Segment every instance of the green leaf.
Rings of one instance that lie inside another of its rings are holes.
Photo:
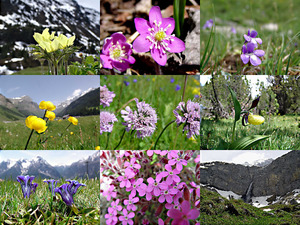
[[[233,100],[235,112],[235,122],[239,120],[240,119],[241,111],[241,107],[239,101],[237,99],[236,94],[228,85],[228,88],[231,94]]]
[[[91,64],[95,63],[94,62],[94,57],[92,56],[88,56],[87,58],[86,56],[85,63],[86,65]]]
[[[259,143],[259,142],[264,140],[270,137],[269,135],[252,135],[250,136],[244,137],[239,139],[231,144],[229,147],[230,150],[248,150],[253,146]]]
[[[215,41],[215,33],[212,31],[214,31],[214,27],[212,27],[211,30],[209,38],[207,44],[206,44],[204,52],[202,58],[200,58],[201,62],[200,63],[200,73],[201,75],[210,58],[213,50],[214,49]],[[212,35],[213,37],[213,43],[211,49],[209,50],[208,49],[211,41]],[[210,52],[209,53],[208,52],[208,51]],[[207,54],[207,53],[208,53],[208,56]],[[207,56],[206,58],[206,54]]]
[[[175,33],[178,38],[180,38],[181,34],[181,30],[184,22],[184,14],[185,10],[186,0],[174,0],[173,5],[173,14],[175,22]]]

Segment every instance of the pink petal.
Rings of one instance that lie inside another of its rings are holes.
[[[100,55],[101,62],[103,67],[106,68],[110,69],[114,68],[112,66],[110,57],[105,55]]]
[[[133,43],[133,49],[137,52],[148,52],[150,49],[150,47],[152,43],[147,39],[145,38],[148,36],[142,35],[141,35],[137,37]]]
[[[173,175],[173,180],[177,183],[181,182],[180,181],[180,177],[177,175]]]
[[[181,218],[183,214],[182,215],[182,211],[181,213],[178,209],[172,209],[168,211],[169,217],[174,218],[172,219],[177,219]]]
[[[132,212],[128,214],[128,218],[132,218],[136,215]]]
[[[136,29],[140,34],[145,34],[149,32],[148,29],[151,28],[149,23],[150,22],[142,18],[135,18],[134,21]]]
[[[165,201],[165,197],[162,195],[161,195],[158,200],[161,204],[162,203]]]
[[[108,39],[107,37],[104,41],[104,44],[102,49],[102,53],[106,55],[110,54],[109,53],[109,49],[111,46],[112,39],[110,36]]]
[[[143,178],[139,178],[136,182],[135,185],[137,185],[137,186],[143,182]]]
[[[190,210],[190,202],[188,201],[183,201],[181,205],[182,208],[182,212],[185,216]]]
[[[173,183],[173,178],[170,176],[168,176],[166,182],[169,186],[170,185]]]
[[[170,18],[162,18],[162,23],[161,27],[165,29],[168,25],[172,25],[164,32],[168,35],[172,34],[173,30],[174,32],[175,26],[175,20],[173,18],[169,17]]]
[[[160,218],[158,220],[158,225],[164,225],[164,221]]]
[[[262,39],[260,38],[255,38],[256,42],[260,44],[262,44]]]
[[[180,171],[182,170],[182,164],[181,163],[177,163],[176,168],[179,172]]]
[[[152,194],[151,193],[147,193],[146,196],[147,201],[150,201],[152,198]]]
[[[251,55],[250,57],[250,61],[253,66],[257,66],[261,64],[261,62],[260,58],[259,58],[255,55]]]
[[[160,175],[157,176],[161,177],[165,177],[169,175],[169,173],[165,171],[162,172],[158,174]],[[157,182],[159,182],[158,180]]]
[[[149,20],[152,27],[154,24],[154,20],[156,20],[157,25],[160,22],[162,22],[162,17],[161,13],[160,8],[159,6],[154,6],[150,9],[149,16]]]
[[[147,181],[149,184],[153,184],[154,183],[154,179],[151,177],[150,176],[147,180]]]
[[[118,40],[121,44],[121,42],[126,42],[127,40],[125,36],[121,33],[117,33],[119,32],[112,34],[111,36],[113,40],[113,43],[116,43]]]
[[[172,37],[171,39],[175,40],[171,42],[169,40],[168,42],[168,46],[170,49],[171,50],[167,50],[172,53],[177,53],[181,52],[185,50],[185,43],[180,39],[176,37]]]
[[[125,217],[124,216],[120,216],[119,219],[120,221],[124,221],[125,219]]]
[[[172,203],[173,202],[173,198],[169,195],[166,196],[166,200],[168,203]]]
[[[176,162],[176,160],[174,159],[170,160],[168,162],[169,165],[174,165]]]
[[[244,64],[247,64],[248,63],[250,58],[249,55],[243,54],[242,53],[241,58]]]
[[[200,211],[196,209],[194,209],[190,210],[187,214],[187,218],[190,219],[194,219],[198,218],[199,214],[200,216]]]
[[[159,196],[161,193],[161,192],[159,188],[155,188],[154,190],[154,194],[155,196]]]
[[[112,66],[118,70],[122,72],[129,68],[130,68],[129,63],[125,61],[126,62],[112,61]]]
[[[127,220],[127,222],[129,225],[133,225],[133,221],[131,220]]]

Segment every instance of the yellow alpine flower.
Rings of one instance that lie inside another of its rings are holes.
[[[100,146],[96,146],[95,149],[96,150],[100,150]]]
[[[68,121],[72,123],[73,125],[77,125],[78,123],[78,122],[77,118],[70,116],[68,119]]]
[[[50,36],[49,29],[50,28],[46,28],[42,33],[42,34],[35,32],[33,36],[37,43],[39,44],[43,41],[48,42],[52,41],[54,38],[55,32],[52,32]]]
[[[54,112],[48,111],[46,111],[45,117],[49,118],[50,121],[53,121],[54,120],[56,116]]]
[[[41,101],[39,105],[40,110],[41,109],[45,109],[49,111],[53,111],[57,108],[56,107],[51,101]]]
[[[262,125],[260,124],[264,123],[265,120],[264,117],[257,115],[249,114],[248,118],[248,122],[253,125]]]
[[[39,133],[43,133],[47,129],[46,122],[46,121],[42,119],[35,116],[28,116],[25,121],[27,127],[38,132]]]
[[[61,34],[56,38],[58,40],[60,47],[61,48],[63,49],[74,44],[75,36],[75,35],[69,38],[68,39],[65,35]]]

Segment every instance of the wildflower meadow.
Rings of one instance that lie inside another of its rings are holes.
[[[200,109],[199,99],[200,95],[199,80],[199,76],[110,76],[100,75],[100,149],[136,149],[171,149],[190,150],[199,149]]]

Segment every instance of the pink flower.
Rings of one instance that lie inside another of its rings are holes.
[[[142,166],[137,163],[134,162],[136,162],[136,158],[131,158],[130,162],[128,162],[126,161],[124,165],[126,168],[131,168],[133,171],[134,168],[139,170],[141,167]]]
[[[154,195],[155,196],[159,196],[161,193],[161,188],[165,186],[165,185],[160,183],[160,182],[162,178],[163,177],[156,176],[156,177],[155,181],[152,177],[147,178],[148,186],[146,190],[146,198],[149,202],[152,198],[152,191]]]
[[[169,160],[168,164],[171,165],[177,164],[176,165],[176,169],[179,171],[181,171],[183,167],[183,165],[185,166],[187,165],[187,161],[185,159],[181,159],[178,157],[175,159],[173,159]]]
[[[135,173],[133,171],[129,170],[125,170],[125,174],[126,175],[117,177],[117,180],[121,182],[120,185],[121,189],[122,188],[126,186],[126,188],[130,188],[131,186],[131,182],[128,180],[134,177],[135,175]]]
[[[132,218],[136,215],[132,212],[129,213],[129,215],[126,209],[123,209],[123,216],[121,216],[120,215],[119,220],[122,221],[122,225],[128,225],[126,224],[133,225],[133,220],[130,218]]]
[[[137,207],[133,204],[139,201],[139,198],[137,197],[133,198],[131,197],[130,196],[128,200],[124,200],[124,205],[128,206],[127,207],[127,210],[130,211],[136,211]]]
[[[147,154],[148,156],[152,156],[154,154],[152,153],[160,154],[161,150],[147,150]]]
[[[105,217],[107,220],[106,219],[106,224],[116,224],[118,220],[117,215],[117,210],[116,212],[113,208],[109,207],[108,210],[108,214],[105,215]]]
[[[112,208],[116,211],[121,211],[122,210],[122,206],[118,205],[120,200],[118,198],[114,203],[114,200],[111,204]]]
[[[161,194],[158,200],[161,204],[162,203],[166,200],[168,203],[172,203],[173,201],[173,195],[177,194],[178,190],[174,189],[168,189],[161,191]]]
[[[201,162],[200,161],[200,155],[201,154],[197,155],[196,160],[195,158],[195,163]]]
[[[182,211],[175,209],[170,209],[168,212],[169,217],[173,218],[172,225],[189,225],[189,220],[195,220],[200,215],[200,211],[196,209],[190,209],[190,203],[187,201],[183,201],[181,205],[181,207]]]
[[[164,225],[164,221],[160,218],[158,220],[158,225]]]
[[[113,192],[114,188],[113,184],[112,186],[111,184],[108,190],[103,192],[103,196],[107,196],[107,201],[110,201],[111,199],[111,197],[116,198],[117,194],[117,192]]]
[[[146,193],[146,191],[147,185],[143,183],[143,178],[140,178],[138,179],[133,183],[132,184],[129,188],[126,188],[126,191],[131,191],[131,194],[128,196],[132,198],[136,196],[136,191],[138,191],[140,196],[144,196]]]
[[[135,63],[135,59],[131,56],[132,52],[130,44],[126,43],[126,37],[121,33],[113,33],[110,38],[105,39],[102,51],[103,54],[100,54],[100,56],[101,62],[104,68],[106,68],[110,69],[114,68],[122,72],[129,68],[131,64]]]
[[[158,177],[167,177],[166,183],[169,185],[170,185],[174,182],[173,181],[177,183],[180,182],[180,178],[177,174],[181,173],[176,169],[172,170],[172,169],[171,165],[167,164],[166,166],[165,164],[165,167],[167,171],[166,171],[159,173]]]
[[[150,9],[149,16],[149,21],[142,18],[134,18],[135,26],[137,30],[140,34],[133,43],[133,47],[135,51],[140,52],[146,52],[150,51],[153,58],[158,64],[164,66],[167,61],[167,56],[166,52],[168,51],[173,53],[177,53],[181,52],[185,50],[185,43],[174,35],[175,34],[171,35],[175,27],[175,20],[172,18],[162,18],[161,12],[159,6],[154,6]]]

